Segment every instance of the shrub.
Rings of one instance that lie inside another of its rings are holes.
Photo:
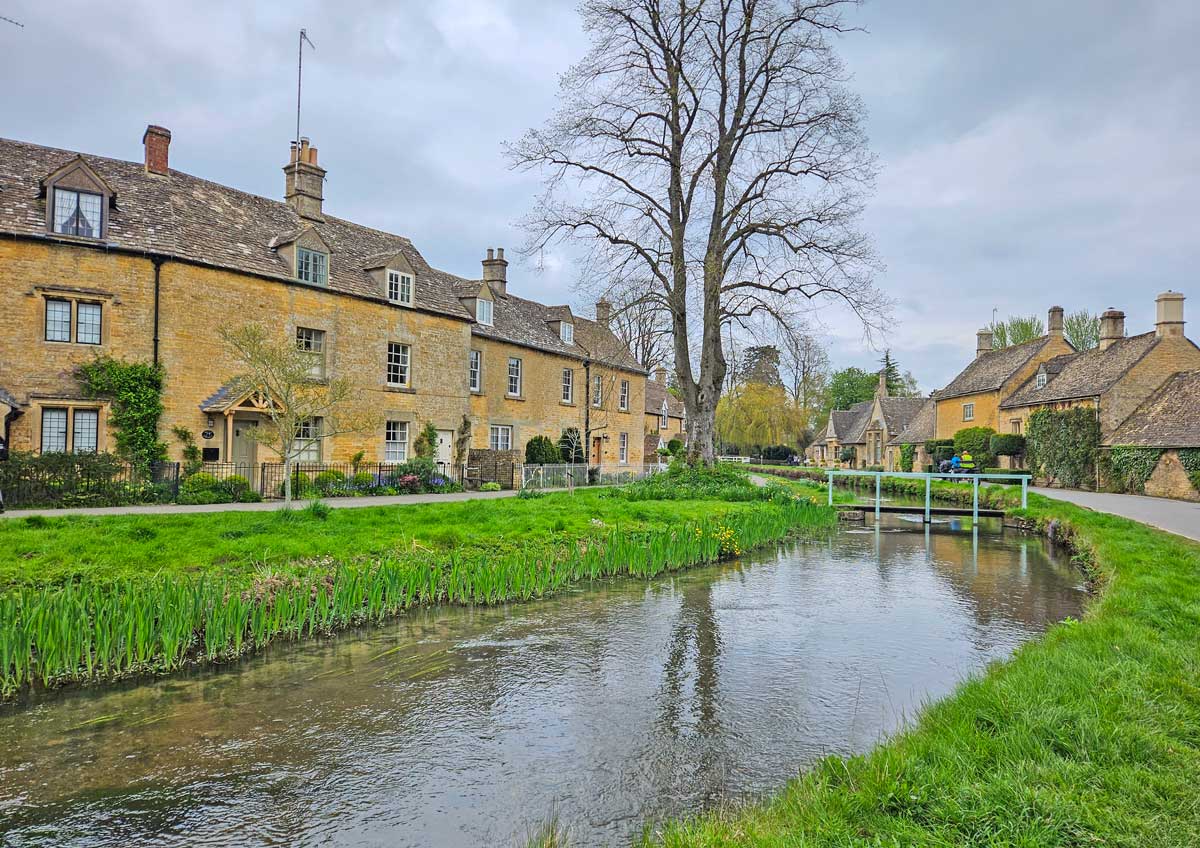
[[[311,493],[313,489],[312,478],[306,473],[299,470],[294,470],[292,474],[292,494],[294,498],[299,498],[304,497]],[[277,490],[278,497],[283,497],[285,493],[284,483],[280,483]]]
[[[789,459],[796,453],[796,449],[790,445],[776,445],[768,446],[762,449],[761,454],[763,459],[779,461],[785,461]]]
[[[361,490],[367,490],[376,487],[377,483],[376,476],[368,472],[355,472],[350,480],[350,484],[354,489]]]
[[[178,500],[179,504],[190,505],[208,505],[228,502],[228,498],[224,495],[214,490],[209,489],[186,493],[181,493]]]
[[[684,443],[679,438],[671,438],[667,444],[667,450],[672,456],[676,456],[680,455],[684,448]]]
[[[242,495],[251,490],[250,484],[247,478],[241,475],[231,475],[231,476],[219,482],[213,489],[221,491],[229,497],[230,501],[241,501]]]
[[[562,462],[562,454],[559,447],[548,437],[539,435],[532,438],[525,445],[525,463],[531,465],[558,464]]]
[[[856,458],[856,450],[851,446],[842,446],[839,452],[839,457],[840,461],[850,463],[854,462]]]
[[[342,487],[346,479],[344,474],[340,471],[331,469],[317,473],[313,479],[313,485],[317,491],[326,496],[338,492]]]
[[[184,479],[180,486],[181,495],[190,495],[215,489],[218,484],[218,482],[215,476],[206,472],[197,472]]]
[[[257,503],[263,500],[262,495],[251,489],[247,489],[239,494],[236,499],[239,503]]]
[[[482,484],[479,488],[480,491],[485,492],[497,492],[501,490],[501,487],[499,483],[493,481],[489,481]]]
[[[1018,434],[998,434],[991,436],[989,447],[989,452],[995,456],[1019,456],[1025,453],[1025,438]]]
[[[436,472],[436,465],[433,459],[426,457],[417,457],[394,468],[390,473],[390,484],[396,486],[400,486],[399,479],[407,477],[416,477],[423,486]]]
[[[414,452],[419,459],[433,460],[436,456],[438,444],[438,436],[436,426],[428,420],[424,425],[421,432],[416,438],[413,445]]]

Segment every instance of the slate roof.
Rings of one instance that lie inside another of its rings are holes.
[[[668,415],[675,418],[685,418],[685,407],[683,401],[676,397],[668,391],[667,386],[654,379],[649,379],[646,384],[645,397],[645,410],[647,414],[661,415],[663,400],[667,401]]]
[[[834,426],[837,440],[842,444],[860,444],[865,442],[864,433],[871,419],[874,403],[874,399],[853,404],[848,410],[835,410],[831,412],[830,421]]]
[[[926,402],[926,398],[916,397],[889,397],[880,398],[880,403],[886,429],[889,434],[898,434],[904,430]]]
[[[1176,372],[1168,381],[1125,420],[1108,441],[1109,444],[1165,448],[1200,447],[1200,370]]]
[[[1047,335],[1023,344],[1011,346],[979,355],[936,396],[941,400],[981,392],[997,390],[1043,348],[1051,338]]]
[[[325,223],[303,220],[285,202],[263,198],[171,169],[167,177],[147,173],[142,163],[90,155],[0,138],[0,232],[78,244],[79,240],[46,232],[46,200],[40,197],[42,179],[80,156],[115,192],[115,208],[110,209],[105,241],[112,248],[165,255],[181,260],[273,278],[301,286],[274,247],[290,242],[311,226],[330,248],[329,290],[387,303],[383,290],[366,271],[401,253],[414,270],[414,308],[465,320],[474,318],[461,303],[459,290],[477,291],[480,283],[431,267],[409,239],[324,214]],[[568,316],[569,307],[544,305],[507,295],[507,301],[498,297],[494,329],[473,325],[473,332],[534,348],[569,355],[587,355],[624,368],[644,373],[627,349],[608,330],[588,320],[573,316],[579,347],[565,346],[546,325],[547,316]]]
[[[887,443],[890,445],[915,444],[921,444],[936,437],[936,404],[933,398],[923,399],[920,406],[904,428]]]
[[[1035,374],[1001,404],[1001,409],[1098,396],[1105,392],[1125,374],[1157,344],[1158,338],[1154,331],[1116,340],[1106,349],[1095,348],[1079,353],[1058,356],[1046,361],[1047,384],[1037,389]]]

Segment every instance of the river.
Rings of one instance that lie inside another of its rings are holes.
[[[583,586],[548,600],[488,608],[439,608],[414,612],[387,625],[297,645],[281,645],[225,669],[197,671],[141,685],[72,691],[0,711],[0,844],[7,846],[249,846],[520,846],[538,823],[557,816],[576,846],[626,844],[649,823],[768,793],[824,755],[864,752],[911,719],[920,707],[1065,617],[1079,616],[1087,597],[1081,576],[1041,541],[985,521],[976,535],[956,523],[922,524],[886,517],[882,526],[842,531],[827,543],[789,546],[648,581],[624,579]]]

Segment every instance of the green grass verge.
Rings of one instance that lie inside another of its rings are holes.
[[[1200,846],[1200,546],[1144,525],[1031,495],[1026,516],[1043,527],[1058,521],[1057,532],[1070,538],[1079,562],[1096,579],[1099,593],[1082,622],[1067,621],[925,711],[910,730],[859,758],[828,758],[768,801],[664,826],[651,843],[672,846],[1175,846]]]

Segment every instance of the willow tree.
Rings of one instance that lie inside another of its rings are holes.
[[[618,286],[636,285],[669,316],[676,374],[689,421],[689,450],[693,460],[713,462],[715,409],[728,366],[722,343],[722,328],[765,317],[785,323],[812,299],[841,299],[869,325],[877,323],[883,304],[870,279],[876,264],[867,238],[857,230],[864,196],[873,178],[873,162],[866,148],[861,101],[848,90],[844,70],[829,41],[845,29],[841,9],[853,0],[584,0],[581,13],[592,47],[561,79],[559,108],[547,123],[508,147],[514,166],[541,170],[547,187],[526,222],[530,237],[526,250],[535,253],[564,238],[583,240],[586,272],[593,280],[601,274]]]

